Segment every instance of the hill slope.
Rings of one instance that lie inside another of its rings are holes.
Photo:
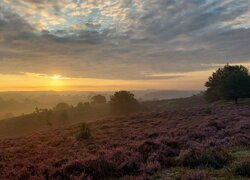
[[[64,128],[45,131],[27,136],[22,138],[12,139],[0,140],[0,179],[68,179],[79,178],[84,179],[88,178],[93,179],[121,178],[130,179],[146,179],[151,178],[174,179],[179,178],[191,168],[203,167],[206,172],[208,168],[223,169],[220,171],[224,172],[223,167],[228,166],[234,161],[238,161],[238,159],[230,159],[228,155],[234,147],[243,148],[248,152],[250,143],[250,106],[246,105],[238,106],[213,107],[212,109],[198,108],[194,108],[179,110],[172,110],[159,113],[146,113],[136,114],[126,117],[104,119],[100,121],[88,123],[92,137],[86,140],[79,140],[76,137],[79,132],[80,124]],[[208,160],[205,165],[198,157],[202,159],[204,154],[216,160],[212,161]],[[224,179],[228,179],[226,176],[233,176],[235,180],[237,177],[228,172]],[[217,150],[213,153],[207,150],[212,148]],[[155,176],[156,172],[163,172],[168,169],[166,173],[161,173]],[[190,159],[192,154],[196,154],[195,159]],[[218,176],[218,174],[210,174],[209,176]],[[179,174],[180,167],[182,169]]]
[[[105,104],[103,105],[94,105],[84,106],[80,108],[76,106],[65,110],[60,111],[48,110],[37,113],[34,113],[12,118],[3,120],[0,121],[0,138],[11,137],[16,137],[25,135],[39,131],[47,129],[52,129],[55,127],[59,127],[66,126],[74,124],[81,122],[85,122],[94,121],[103,117],[112,116],[109,110],[109,104]],[[193,107],[200,107],[206,104],[204,99],[200,95],[195,97],[183,98],[178,99],[155,101],[149,101],[141,103],[142,107],[142,111],[149,112],[155,111],[156,112],[177,109]]]

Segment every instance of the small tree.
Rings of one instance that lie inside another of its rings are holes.
[[[58,111],[65,110],[69,109],[71,107],[66,103],[60,102],[62,103],[58,103],[56,106],[55,108],[54,106],[54,110]]]
[[[100,95],[96,95],[91,98],[92,99],[92,103],[95,104],[105,104],[107,101],[105,97],[105,96],[98,94]]]
[[[78,135],[77,136],[78,139],[89,139],[91,136],[91,132],[88,126],[84,123],[83,123],[80,128],[80,131]]]
[[[206,99],[211,102],[216,101],[222,99],[234,99],[236,105],[238,103],[238,99],[241,98],[246,98],[250,97],[250,79],[249,72],[247,68],[243,66],[232,66],[228,64],[222,68],[220,68],[210,76],[208,81],[207,81],[205,85],[207,88],[205,95]]]
[[[138,101],[134,98],[134,94],[133,94],[128,91],[120,91],[118,92],[114,92],[116,93],[112,96],[111,97],[110,102],[110,106],[111,112],[113,112],[115,114],[126,114],[138,111],[139,107],[139,105]]]

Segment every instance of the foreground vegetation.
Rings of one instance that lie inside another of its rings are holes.
[[[25,137],[14,139],[6,139],[0,141],[0,179],[8,179],[15,177],[18,179],[72,179],[77,178],[88,179],[115,179],[119,178],[126,179],[211,179],[215,178],[222,179],[240,179],[249,177],[250,137],[250,122],[249,124],[250,110],[249,105],[236,105],[216,106],[211,106],[208,114],[206,107],[202,108],[189,108],[153,113],[144,113],[134,114],[126,117],[108,118],[98,121],[55,129],[34,134]]]

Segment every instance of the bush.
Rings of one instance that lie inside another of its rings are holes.
[[[105,96],[101,95],[96,95],[91,98],[92,99],[92,103],[95,104],[105,104],[107,101]]]
[[[212,109],[210,107],[206,107],[205,112],[207,114],[212,114]]]
[[[104,158],[105,157],[100,157],[100,158],[89,160],[85,162],[85,166],[84,170],[86,174],[87,174],[94,179],[108,179],[111,177],[118,177],[118,173],[117,171],[114,163]]]
[[[117,114],[127,114],[135,112],[139,110],[139,102],[134,98],[134,94],[133,94],[128,91],[118,91],[120,92],[115,92],[115,93],[112,97],[111,95],[110,104],[110,108],[112,113]]]
[[[56,111],[60,111],[69,109],[70,106],[66,103],[65,103],[61,102],[63,103],[59,103],[55,106],[57,107],[54,107],[55,112]]]
[[[201,171],[193,171],[195,172],[190,172],[185,174],[181,176],[181,180],[210,180],[212,179],[207,172]]]
[[[80,130],[80,131],[77,137],[79,139],[89,139],[91,137],[91,133],[89,128],[88,128],[86,124],[82,124]]]
[[[189,149],[180,154],[180,160],[181,162],[184,166],[188,166],[192,168],[201,166],[202,167],[211,167],[215,169],[219,169],[223,167],[225,165],[231,160],[230,156],[224,151],[220,149],[210,150],[202,150],[198,149],[194,150],[195,149]]]
[[[247,159],[242,161],[238,163],[234,166],[234,172],[237,176],[238,175],[246,177],[250,177],[250,158]]]
[[[143,165],[142,170],[144,172],[146,172],[146,174],[152,175],[161,169],[161,166],[159,162],[157,161],[148,161]]]

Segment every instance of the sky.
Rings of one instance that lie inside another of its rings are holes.
[[[213,71],[227,63],[234,64],[242,64],[250,68],[250,0],[109,0],[0,0],[0,91],[68,90],[87,91],[156,89],[199,90],[204,89],[204,84],[208,77]]]

